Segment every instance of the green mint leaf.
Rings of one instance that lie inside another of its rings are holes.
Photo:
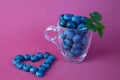
[[[104,29],[105,28],[103,24],[99,23],[96,24],[97,28],[102,29]]]
[[[103,29],[97,29],[97,31],[100,37],[102,37],[103,33]]]
[[[92,19],[87,18],[87,24],[86,25],[87,29],[91,29],[93,25],[92,21],[90,20]]]
[[[86,27],[88,28],[86,29],[91,29],[92,27],[92,22],[87,22]]]
[[[91,28],[93,32],[96,32],[97,31],[97,27],[93,25],[93,27]]]
[[[91,19],[93,22],[97,22],[101,21],[102,17],[97,11],[94,12],[89,14],[91,18]]]
[[[103,35],[103,31],[105,27],[104,26],[101,22],[100,24],[99,21],[101,21],[102,17],[97,11],[94,12],[89,14],[90,16],[90,18],[87,18],[86,28],[89,29],[93,30],[92,31],[92,32],[96,32],[96,30],[98,34],[101,38]]]
[[[86,29],[90,29],[94,32],[96,32],[96,27],[89,18],[87,21],[86,27],[88,28]]]

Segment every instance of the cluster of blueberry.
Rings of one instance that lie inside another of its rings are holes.
[[[60,26],[71,29],[81,29],[86,28],[87,17],[81,16],[75,16],[71,14],[62,14],[61,16],[60,14],[59,20],[60,18],[59,24]]]
[[[79,30],[64,30],[64,32],[62,34],[63,45],[63,49],[67,51],[67,52],[66,56],[73,57],[77,57],[82,55],[86,47],[87,41],[87,37],[85,35],[87,34],[87,30],[81,30],[83,31]]]
[[[67,51],[65,56],[73,57],[77,57],[82,55],[86,47],[87,41],[88,41],[86,36],[88,31],[88,30],[85,25],[86,25],[86,22],[87,18],[82,16],[75,16],[71,14],[63,14],[60,16],[60,20],[59,25],[62,27],[64,27],[64,31],[62,32],[63,48],[66,52]]]
[[[34,74],[36,74],[36,76],[41,77],[45,74],[46,70],[50,68],[50,66],[53,62],[55,60],[55,56],[51,55],[49,52],[45,52],[44,56],[41,52],[39,52],[35,55],[30,56],[29,54],[23,55],[25,56],[21,55],[17,55],[13,61],[13,65],[15,65],[15,67],[16,67],[20,70],[22,70],[33,73]],[[43,64],[37,67],[33,66],[32,66],[29,64],[24,64],[23,61],[28,60],[33,61],[31,62],[36,62],[40,60],[41,59],[44,58],[45,59]]]

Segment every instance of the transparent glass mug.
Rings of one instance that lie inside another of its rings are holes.
[[[59,24],[56,26],[49,26],[45,31],[45,38],[49,41],[50,41],[56,45],[62,55],[64,56],[65,60],[69,61],[70,62],[81,62],[86,58],[90,45],[92,37],[92,33],[91,31],[86,29],[87,28],[79,29],[70,29],[59,26]],[[55,36],[52,36],[52,34],[48,32],[53,31],[54,31]]]

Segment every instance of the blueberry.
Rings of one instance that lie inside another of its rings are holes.
[[[32,55],[30,59],[32,62],[37,62],[38,61],[38,57],[36,55]]]
[[[38,52],[36,56],[40,59],[44,58],[43,57],[43,54],[40,52]]]
[[[76,49],[80,49],[81,45],[80,43],[74,43],[72,46],[72,48]]]
[[[47,59],[50,55],[50,53],[49,52],[45,52],[44,54],[44,58]]]
[[[64,14],[61,14],[59,17],[59,19],[60,21],[64,19],[64,17],[63,19]]]
[[[71,48],[70,51],[72,54],[74,53],[75,49],[73,48]]]
[[[64,16],[64,20],[68,21],[71,20],[71,19],[73,15],[71,14],[64,14],[63,18]]]
[[[79,24],[77,28],[80,29],[86,29],[86,28],[85,24],[81,23],[82,24]]]
[[[81,44],[86,44],[87,42],[87,37],[83,37],[81,41]]]
[[[86,49],[86,45],[81,45],[81,48],[79,49],[83,50]]]
[[[50,64],[54,63],[52,62],[54,61],[50,58],[48,58],[49,65]]]
[[[14,65],[15,65],[20,62],[22,61],[20,60],[15,58],[12,62],[13,64]]]
[[[86,36],[88,32],[88,29],[85,29],[81,30],[81,35]]]
[[[85,24],[86,24],[87,20],[87,18],[83,16],[80,18],[80,20],[81,22]]]
[[[48,57],[48,59],[54,61],[55,60],[55,56],[52,55]]]
[[[16,67],[21,70],[22,68],[23,70],[23,65],[25,65],[21,62],[19,63],[18,64],[17,62]]]
[[[46,59],[45,58],[44,63],[51,64],[52,64],[53,61],[50,59]]]
[[[41,71],[45,72],[47,68],[44,66],[42,65],[38,67],[38,70]]]
[[[74,29],[75,34],[77,34],[81,33],[81,30],[76,29],[75,31]]]
[[[72,45],[72,40],[66,39],[64,39],[64,44],[70,46]]]
[[[76,29],[76,25],[75,22],[71,21],[69,21],[68,23],[67,21],[66,27],[70,29]]]
[[[66,34],[65,36],[64,32],[62,32],[62,37],[61,35],[62,39],[65,39],[66,38]]]
[[[30,70],[31,73],[35,74],[37,70],[37,68],[35,67],[31,67]]]
[[[68,50],[72,47],[64,44],[63,47],[64,50]]]
[[[80,17],[78,16],[73,16],[72,18],[72,22],[73,21],[78,24],[80,23]]]
[[[66,53],[65,56],[66,57],[73,57],[72,51],[71,53],[70,51]]]
[[[81,35],[77,34],[73,37],[73,42],[75,43],[80,42],[81,38]]]
[[[24,57],[22,55],[18,55],[17,54],[16,59],[18,59],[22,61],[24,60]]]
[[[68,23],[64,20],[60,20],[59,23],[60,26],[65,27],[66,27],[66,23]]]
[[[67,39],[72,39],[74,36],[74,30],[64,30],[64,35],[65,35]]]
[[[72,55],[76,57],[81,55],[81,50],[79,49],[72,49],[74,48],[71,49]]]
[[[30,64],[26,64],[23,66],[23,70],[29,72],[30,71],[31,65]]]
[[[43,63],[45,64],[41,64],[48,69],[50,66],[51,65],[47,63]]]
[[[46,59],[45,58],[44,63],[48,63],[49,65],[49,61],[50,60]]]
[[[82,54],[80,49],[76,49],[73,54],[75,57],[81,56]]]
[[[25,54],[27,55],[24,55],[24,59],[26,60],[30,60],[31,56],[29,54]]]
[[[36,71],[36,75],[37,77],[41,77],[44,76],[44,72],[40,71]]]

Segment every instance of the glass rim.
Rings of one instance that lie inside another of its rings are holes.
[[[87,28],[77,29],[72,29],[60,26],[58,22],[57,26],[64,29],[73,30],[89,30]]]

